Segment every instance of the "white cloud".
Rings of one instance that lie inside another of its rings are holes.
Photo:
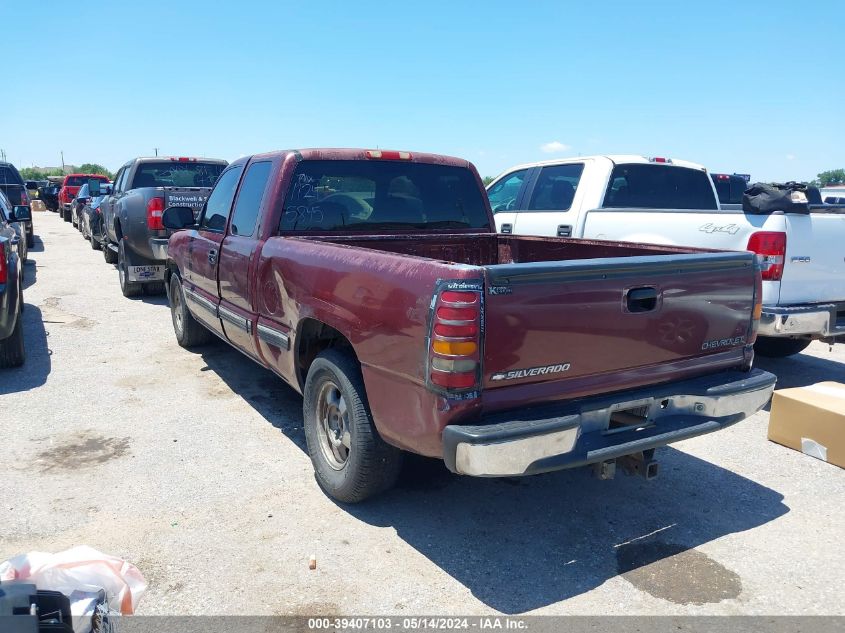
[[[785,158],[788,160],[793,160],[796,158],[794,154],[786,154]]]
[[[554,141],[543,144],[539,147],[540,151],[547,153],[559,153],[567,151],[570,149],[570,146],[562,143],[558,141]]]

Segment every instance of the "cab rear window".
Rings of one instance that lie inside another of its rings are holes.
[[[157,187],[212,187],[224,169],[226,165],[215,163],[191,162],[157,162],[141,163],[135,174],[130,188]]]
[[[705,171],[696,169],[669,165],[645,164],[623,164],[614,166],[602,206],[606,208],[683,209],[714,210],[718,208],[710,179]]]
[[[287,194],[280,231],[364,231],[418,229],[440,230],[459,229],[490,229],[490,224],[482,191],[472,171],[462,167],[400,161],[373,160],[369,161],[356,160],[312,161],[301,161],[297,167]]]
[[[92,179],[100,180],[104,182],[108,182],[108,178],[105,176],[95,175],[90,176],[71,176],[67,178],[65,185],[73,187],[81,186],[85,184]]]

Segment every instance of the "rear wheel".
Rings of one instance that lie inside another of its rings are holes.
[[[35,245],[34,238],[34,233],[32,229],[30,229],[30,232],[26,234],[26,239],[27,247],[32,249]]]
[[[181,284],[181,280],[177,274],[173,274],[170,280],[170,302],[172,321],[177,341],[180,346],[189,349],[209,342],[213,334],[198,322],[189,311],[185,302],[185,296]]]
[[[22,327],[22,314],[19,310],[16,323],[11,335],[7,338],[0,341],[0,368],[8,368],[22,366],[25,360],[25,351]]]
[[[62,217],[65,222],[70,222],[71,219],[70,214],[70,210],[63,207],[62,208],[61,212],[62,216]]]
[[[154,282],[150,282],[143,285],[144,294],[152,296],[165,294],[166,290],[165,286],[165,282],[161,281]]]
[[[800,353],[810,345],[811,339],[804,339],[769,337],[759,337],[755,343],[754,348],[756,353],[762,356],[768,357],[779,358],[791,356]]]
[[[111,249],[111,243],[107,239],[103,241],[102,248],[104,259],[107,264],[115,264],[117,260],[117,254]]]
[[[367,403],[365,390],[359,364],[351,354],[334,349],[329,349],[319,354],[310,367],[305,385],[303,406],[306,441],[318,483],[330,496],[342,502],[353,503],[362,501],[392,487],[395,483],[401,469],[402,451],[384,442],[375,428]]]
[[[100,250],[101,246],[100,242],[98,241],[93,233],[89,231],[89,237],[90,245],[93,250]]]
[[[134,297],[140,295],[143,289],[142,284],[135,282],[129,280],[128,264],[125,249],[125,242],[121,239],[118,249],[118,258],[117,265],[119,276],[119,280],[122,293],[125,297]]]

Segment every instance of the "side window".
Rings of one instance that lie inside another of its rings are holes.
[[[518,195],[528,171],[529,170],[525,169],[513,173],[501,179],[487,191],[491,207],[494,213],[516,209],[517,199]]]
[[[220,232],[224,230],[228,219],[243,165],[238,165],[222,173],[207,201],[200,225],[201,229]]]
[[[570,209],[583,171],[583,163],[567,164],[544,167],[541,171],[533,190],[527,209],[531,211],[543,211],[548,210],[565,211]]]
[[[230,231],[232,235],[251,236],[254,232],[264,193],[272,166],[271,162],[266,161],[251,164],[244,177],[234,209]]]
[[[115,181],[115,193],[122,193],[125,189],[125,182],[130,171],[130,167],[124,166],[120,171]]]

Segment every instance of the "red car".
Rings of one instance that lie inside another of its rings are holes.
[[[98,174],[92,174],[76,173],[65,176],[62,186],[58,195],[59,211],[65,221],[69,222],[71,219],[71,202],[76,196],[80,187],[89,180],[94,179],[100,180],[105,183],[109,183],[109,177]]]
[[[657,473],[654,448],[732,425],[764,407],[772,392],[775,376],[751,367],[761,299],[761,274],[753,252],[731,253],[673,246],[496,234],[493,215],[476,169],[465,160],[436,155],[382,150],[300,149],[241,158],[222,171],[197,220],[191,206],[171,206],[163,212],[163,226],[176,231],[169,239],[165,274],[177,343],[188,348],[218,336],[278,375],[303,395],[304,434],[319,484],[336,499],[354,503],[393,485],[405,450],[442,459],[451,471],[472,476],[519,476],[596,463],[603,479],[612,476],[616,463],[649,479]]]

